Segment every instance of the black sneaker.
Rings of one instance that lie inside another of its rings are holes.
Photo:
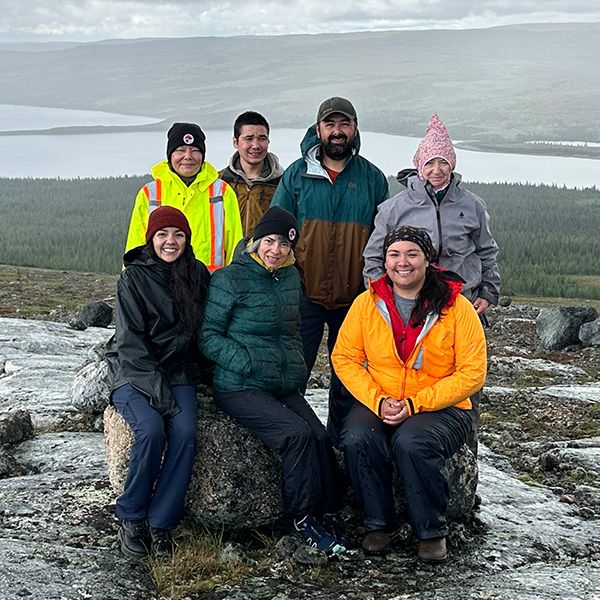
[[[171,530],[167,529],[156,528],[150,527],[151,548],[151,552],[154,557],[162,559],[163,558],[171,558],[174,552],[174,545]]]
[[[346,548],[338,543],[333,536],[328,533],[313,515],[308,515],[299,520],[294,519],[294,526],[296,530],[307,544],[312,547],[324,552],[328,555],[336,555],[345,552]]]
[[[145,520],[133,521],[123,519],[118,532],[118,538],[120,542],[120,547],[123,554],[130,558],[138,559],[147,556],[150,543],[147,524]]]
[[[336,540],[338,544],[348,549],[348,543],[345,534],[345,529],[343,521],[337,514],[331,513],[325,513],[322,520],[324,529]]]

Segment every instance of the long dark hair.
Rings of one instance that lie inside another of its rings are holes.
[[[207,280],[206,273],[195,257],[191,244],[187,239],[184,251],[178,259],[172,263],[170,287],[174,308],[188,334],[195,336],[204,317],[204,306],[207,294]],[[152,239],[147,244],[149,250],[154,257],[158,258],[153,246]]]
[[[442,270],[429,265],[426,270],[426,275],[424,283],[416,299],[416,304],[411,313],[410,322],[411,326],[417,326],[423,324],[428,313],[434,313],[443,316],[443,310],[447,307],[452,296],[452,289],[449,282],[452,281],[462,282],[463,280],[455,273],[451,271]]]

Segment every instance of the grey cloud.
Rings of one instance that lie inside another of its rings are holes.
[[[571,1],[541,0],[506,1],[498,0],[441,0],[434,2],[419,0],[369,0],[355,1],[331,0],[325,4],[319,0],[291,1],[231,0],[223,2],[200,2],[195,0],[85,0],[66,2],[62,0],[31,0],[25,5],[9,0],[0,0],[0,41],[63,39],[84,41],[112,37],[174,37],[187,36],[318,33],[406,28],[451,28],[482,27],[523,22],[600,21],[600,7],[597,0],[575,0]]]

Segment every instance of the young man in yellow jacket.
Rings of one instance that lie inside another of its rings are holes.
[[[154,165],[151,172],[153,181],[143,186],[137,195],[131,217],[125,251],[144,244],[149,214],[161,205],[172,206],[182,211],[188,219],[192,233],[191,242],[196,257],[205,264],[211,272],[231,262],[236,244],[243,237],[239,208],[235,193],[227,183],[220,179],[215,168],[205,160],[206,153],[205,136],[199,125],[192,123],[176,123],[168,130],[167,159]]]

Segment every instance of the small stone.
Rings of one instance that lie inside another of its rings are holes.
[[[559,499],[560,502],[568,504],[574,504],[576,503],[576,499],[573,495],[569,494],[563,494]]]
[[[302,543],[293,554],[293,559],[302,564],[313,566],[327,564],[328,558],[324,552],[308,546]]]
[[[297,536],[287,535],[280,538],[275,547],[276,554],[279,559],[283,559],[290,558],[302,543]]]
[[[32,437],[33,435],[33,426],[30,414],[26,411],[22,410],[12,410],[7,415],[0,418],[0,445],[14,445]]]

